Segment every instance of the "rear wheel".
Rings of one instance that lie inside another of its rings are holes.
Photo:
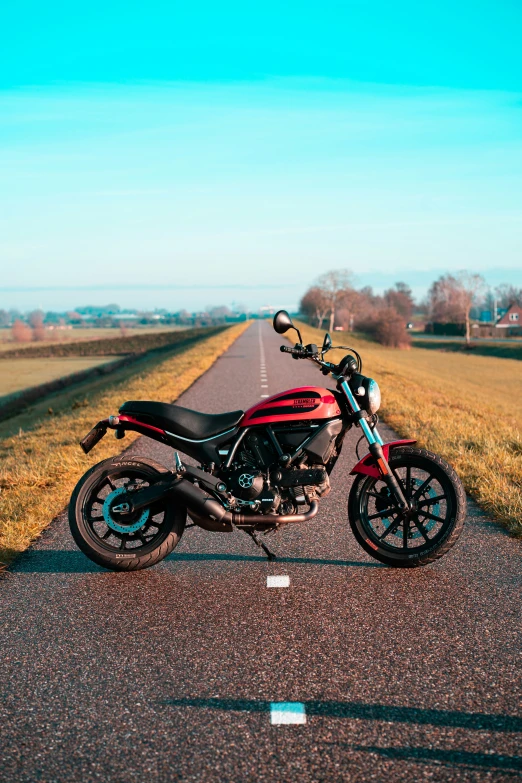
[[[105,568],[121,571],[138,570],[154,565],[168,555],[178,544],[186,525],[186,509],[176,506],[170,498],[132,513],[121,513],[117,510],[126,494],[147,487],[161,479],[166,471],[164,467],[153,461],[121,456],[101,462],[86,473],[76,486],[69,505],[69,520],[71,532],[77,545],[92,560]]]
[[[394,567],[416,567],[428,564],[443,556],[456,542],[462,530],[466,514],[466,496],[460,480],[451,466],[435,454],[423,449],[404,447],[391,450],[388,461],[410,505],[410,511],[403,513],[395,505],[389,489],[382,479],[361,475],[357,476],[350,492],[348,507],[350,525],[357,540],[365,551],[381,562]]]

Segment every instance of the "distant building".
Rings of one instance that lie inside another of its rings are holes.
[[[504,314],[508,312],[508,308],[503,308],[499,307],[493,310],[481,310],[477,320],[482,324],[488,323],[493,324],[499,321]]]
[[[496,328],[506,329],[510,330],[514,329],[519,330],[522,326],[522,306],[516,303],[514,303],[509,307],[496,324]],[[509,330],[507,334],[512,333]]]

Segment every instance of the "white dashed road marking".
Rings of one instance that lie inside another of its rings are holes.
[[[270,707],[271,719],[271,725],[305,724],[306,724],[306,717],[305,706],[303,703],[295,702],[282,702],[280,703],[271,703]]]
[[[267,588],[284,588],[289,587],[290,583],[290,577],[287,575],[274,575],[270,576],[267,576]]]
[[[267,375],[265,358],[264,347],[262,338],[261,327],[261,320],[258,324],[259,347],[260,353],[260,373],[261,389],[268,389],[267,379]],[[265,398],[269,396],[268,394],[261,394],[261,398]]]

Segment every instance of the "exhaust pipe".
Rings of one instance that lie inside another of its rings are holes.
[[[201,489],[185,479],[180,479],[174,486],[170,494],[175,498],[181,501],[187,508],[191,516],[197,524],[208,519],[211,523],[216,524],[216,529],[221,529],[225,526],[254,526],[261,523],[270,524],[283,524],[304,522],[315,517],[318,512],[319,506],[318,501],[313,501],[308,511],[300,514],[286,515],[260,515],[255,513],[226,511],[218,501],[208,495]]]
[[[179,478],[172,483],[167,484],[161,483],[137,492],[132,498],[131,502],[132,510],[137,510],[166,495],[175,498],[187,507],[189,513],[194,522],[204,528],[207,521],[208,529],[221,531],[232,530],[232,525],[238,527],[245,526],[250,527],[262,524],[283,524],[304,522],[313,518],[318,513],[319,503],[313,500],[308,511],[300,514],[282,515],[260,515],[255,513],[226,511],[224,507],[214,498],[210,496],[201,489],[185,479]]]

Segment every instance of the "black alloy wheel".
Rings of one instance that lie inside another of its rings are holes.
[[[124,505],[126,498],[135,492],[157,482],[166,472],[164,468],[151,460],[141,460],[131,457],[117,457],[105,461],[92,468],[79,482],[73,493],[69,507],[69,520],[72,534],[78,546],[93,562],[113,570],[137,570],[153,565],[170,553],[179,542],[186,523],[186,509],[178,507],[169,499],[157,502],[152,506],[133,512],[125,512]]]
[[[464,523],[466,512],[466,498],[461,482],[451,466],[435,454],[423,449],[408,447],[401,447],[391,451],[389,465],[400,484],[411,509],[403,513],[399,510],[385,482],[380,478],[359,475],[355,480],[350,493],[348,507],[350,524],[356,538],[365,551],[381,562],[394,567],[414,567],[428,564],[444,555],[457,541]]]

